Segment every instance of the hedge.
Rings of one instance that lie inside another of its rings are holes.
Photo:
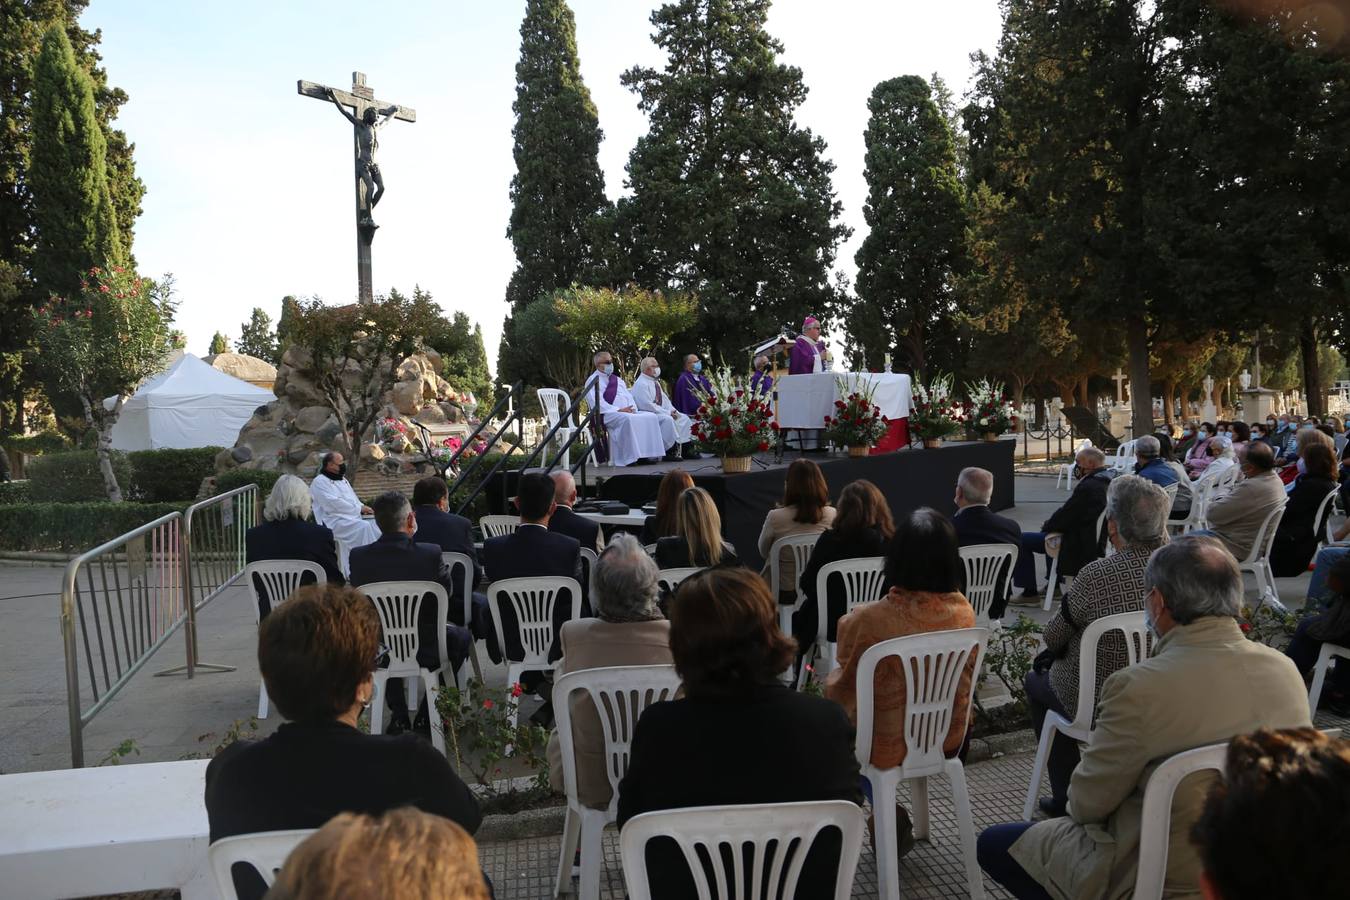
[[[63,434],[53,431],[44,431],[36,434],[27,436],[15,435],[7,435],[0,439],[0,443],[10,455],[20,452],[33,456],[67,450],[72,447],[71,441]]]
[[[0,505],[4,505],[30,502],[30,492],[28,482],[24,481],[0,482]]]
[[[249,484],[258,484],[260,498],[265,498],[283,472],[257,469],[234,469],[216,476],[216,493],[221,494]]]
[[[27,467],[31,501],[35,503],[83,503],[108,499],[102,475],[99,469],[96,450],[75,450],[41,455],[32,460]],[[125,454],[113,450],[111,456],[114,473],[125,496],[130,496],[133,482],[131,465]]]
[[[189,503],[112,503],[104,501],[77,503],[32,503],[0,505],[0,551],[51,551],[84,552],[167,514],[185,509]]]
[[[196,498],[203,479],[213,474],[215,457],[224,448],[218,446],[186,449],[158,449],[131,452],[127,455],[132,468],[131,495],[140,501],[153,503],[164,502],[189,501]]]

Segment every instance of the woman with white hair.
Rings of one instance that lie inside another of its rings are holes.
[[[1196,478],[1196,486],[1203,482],[1212,483],[1229,470],[1238,467],[1237,457],[1232,440],[1226,435],[1217,435],[1209,441],[1208,450],[1211,460]]]
[[[329,528],[310,522],[312,500],[308,486],[297,476],[286,474],[279,477],[265,501],[263,512],[264,523],[247,530],[245,538],[246,562],[273,560],[303,560],[317,563],[324,568],[328,583],[343,585],[345,580],[339,567],[333,533]],[[261,582],[254,580],[260,596],[260,618],[265,617],[271,607],[264,601]],[[302,584],[314,583],[312,576],[306,576]],[[272,598],[272,604],[277,603],[286,598]]]

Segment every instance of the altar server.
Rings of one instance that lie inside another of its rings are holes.
[[[756,394],[762,396],[769,396],[772,387],[773,377],[769,369],[769,356],[761,354],[754,358],[754,371],[750,380],[752,391]]]
[[[673,433],[674,439],[679,445],[684,459],[696,459],[700,456],[695,450],[691,437],[692,419],[676,409],[660,380],[661,371],[655,358],[647,357],[641,361],[641,373],[632,386],[631,391],[640,410],[648,411],[662,417],[663,438]]]
[[[337,543],[340,568],[345,575],[349,574],[349,553],[352,548],[364,546],[380,538],[379,530],[374,520],[362,518],[363,514],[370,514],[371,510],[359,501],[351,485],[345,478],[346,468],[343,454],[333,451],[321,456],[320,470],[310,485],[312,510],[316,523],[328,527],[332,532]]]
[[[610,463],[615,466],[628,466],[640,460],[665,458],[670,461],[678,460],[677,444],[669,417],[639,409],[635,398],[621,378],[615,373],[611,354],[607,351],[599,351],[592,357],[596,370],[585,383],[588,391],[593,383],[598,383],[600,392],[599,411],[608,434]],[[663,420],[668,433],[663,433]]]
[[[794,375],[827,372],[830,366],[830,355],[826,344],[820,340],[821,326],[815,317],[807,316],[803,323],[802,332],[797,338],[791,350],[789,372]]]

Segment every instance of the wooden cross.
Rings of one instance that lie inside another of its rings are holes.
[[[416,110],[375,99],[374,92],[366,83],[366,75],[361,72],[353,72],[350,92],[302,80],[297,81],[297,92],[303,96],[337,103],[344,107],[350,107],[354,118],[353,129],[356,199],[358,293],[359,302],[373,302],[371,245],[376,227],[371,218],[372,200],[368,193],[368,178],[362,176],[360,161],[363,151],[361,137],[364,126],[360,124],[369,109],[374,109],[377,114],[409,122],[416,122]],[[364,151],[373,160],[371,147]]]
[[[1111,379],[1116,382],[1117,402],[1119,404],[1124,402],[1123,386],[1127,378],[1123,373],[1119,367],[1114,375]]]

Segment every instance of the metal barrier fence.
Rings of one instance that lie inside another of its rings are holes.
[[[1051,426],[1048,422],[1044,429],[1024,428],[1019,438],[1022,446],[1022,462],[1026,463],[1033,459],[1048,460],[1072,456],[1076,449],[1076,443],[1082,437],[1077,435],[1071,424],[1065,419],[1059,426]]]
[[[190,679],[198,668],[225,672],[231,668],[197,661],[195,613],[237,579],[244,568],[244,531],[255,523],[258,512],[258,487],[249,485],[155,520],[76,557],[67,565],[62,581],[60,621],[65,659],[72,767],[83,767],[83,730],[178,629],[186,624],[186,664],[157,674],[185,673]]]

